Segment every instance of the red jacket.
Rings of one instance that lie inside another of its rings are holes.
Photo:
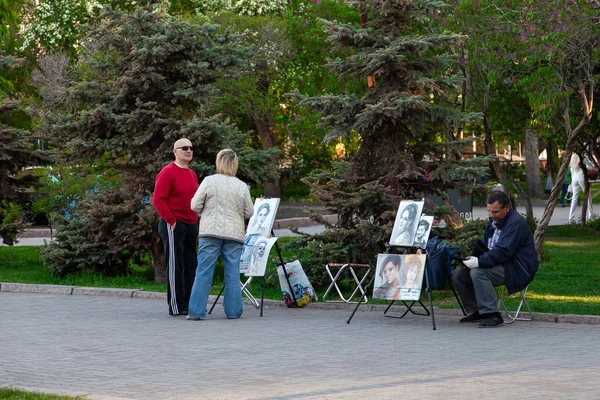
[[[156,177],[154,194],[153,199],[153,204],[159,215],[164,220],[171,225],[177,220],[187,224],[196,224],[198,220],[197,214],[191,208],[190,204],[193,196],[198,188],[198,179],[196,173],[187,168],[181,168],[174,161],[163,168]]]

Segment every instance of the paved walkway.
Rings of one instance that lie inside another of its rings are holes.
[[[164,300],[0,292],[0,387],[14,387],[58,393],[83,394],[93,399],[368,399],[422,398],[427,399],[514,398],[545,399],[598,399],[597,373],[600,366],[600,326],[531,322],[522,322],[493,329],[480,329],[470,324],[459,324],[456,317],[439,315],[436,319],[439,330],[433,331],[428,317],[409,316],[402,320],[387,318],[378,312],[358,312],[350,325],[346,324],[348,310],[268,308],[261,319],[253,307],[247,306],[242,320],[226,320],[219,305],[206,321],[187,321],[181,317],[167,317]]]
[[[319,233],[324,229],[324,225],[311,225],[311,222],[306,220],[306,218],[300,218],[296,217],[276,221],[276,225],[285,226],[299,226],[299,230],[306,233],[313,234]],[[550,226],[559,225],[564,225],[568,223],[568,219],[569,207],[564,208],[556,207],[550,221]],[[39,237],[28,237],[20,238],[17,245],[24,246],[36,246],[43,245],[45,241],[51,241],[49,235],[40,234]],[[483,207],[473,207],[473,219],[484,219],[488,218],[487,210]],[[286,228],[280,229],[275,228],[274,231],[276,237],[291,236],[297,236],[291,230]],[[539,219],[542,217],[545,207],[538,206],[534,208],[534,216]],[[522,213],[525,213],[525,207],[517,207],[517,210]],[[581,213],[580,206],[575,213]],[[288,214],[291,215],[300,215],[296,208],[296,214]],[[48,229],[43,231],[49,233]],[[0,240],[0,246],[3,245]],[[324,212],[320,208],[319,211]]]

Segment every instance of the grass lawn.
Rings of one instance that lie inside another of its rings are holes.
[[[59,396],[48,394],[33,392],[19,390],[8,388],[0,389],[0,400],[74,400],[82,400],[86,399],[83,397]]]
[[[530,287],[527,296],[533,312],[571,314],[600,315],[600,231],[582,230],[575,226],[557,226],[549,228],[544,247],[545,260]],[[133,288],[141,290],[166,292],[165,284],[155,284],[150,280],[152,271],[148,269],[140,269],[125,277],[106,278],[96,274],[87,273],[60,278],[54,276],[41,262],[38,247],[0,247],[0,282],[14,282],[96,287]],[[281,300],[281,293],[274,266],[279,262],[276,251],[272,251],[265,281],[265,298]],[[444,308],[458,308],[450,290],[433,291],[434,305]],[[297,257],[284,247],[292,238],[285,237],[278,240],[284,260],[291,261]],[[212,293],[217,294],[222,286],[222,267],[217,266]],[[249,290],[256,296],[260,296],[261,279],[255,278]],[[506,302],[510,305],[515,303],[517,299]],[[428,298],[424,293],[422,299]],[[319,298],[324,293],[320,291]]]

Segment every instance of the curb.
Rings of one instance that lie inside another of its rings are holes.
[[[136,289],[101,288],[70,286],[14,283],[0,282],[0,292],[7,293],[28,293],[62,295],[76,295],[120,297],[143,299],[153,299],[166,300],[166,293],[144,291]],[[562,314],[538,313],[533,312],[533,321],[561,323],[600,325],[600,316],[590,315]],[[353,311],[355,305],[342,302],[319,302],[307,304],[307,308]],[[363,312],[383,312],[389,306],[384,304],[364,304],[357,310]],[[434,307],[434,314],[450,316],[462,316],[462,312],[457,309],[442,309]],[[263,304],[267,307],[287,307],[282,300],[265,299]],[[402,312],[407,308],[403,306],[394,306],[389,310]],[[210,295],[209,301],[214,302],[216,295]],[[247,305],[252,304],[245,298],[243,302]],[[222,297],[218,303],[222,303]]]

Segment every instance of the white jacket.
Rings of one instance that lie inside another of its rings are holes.
[[[243,243],[245,235],[245,220],[251,217],[253,213],[253,206],[247,185],[236,177],[219,174],[215,174],[207,177],[202,181],[191,201],[191,210],[201,214],[199,228],[199,237],[206,236],[237,241]]]

